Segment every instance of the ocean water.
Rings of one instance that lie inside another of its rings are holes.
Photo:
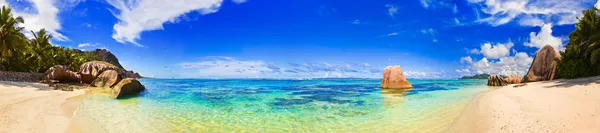
[[[451,125],[454,119],[458,117],[470,100],[479,93],[488,90],[485,84],[485,80],[409,80],[415,88],[408,90],[383,90],[379,88],[380,80],[357,80],[343,79],[321,80],[213,80],[191,79],[139,79],[148,89],[137,97],[132,97],[118,100],[110,99],[106,93],[89,93],[82,97],[73,115],[72,119],[81,132],[103,132],[128,133],[141,132],[146,133],[161,132],[306,132],[310,133],[331,132],[441,132]]]

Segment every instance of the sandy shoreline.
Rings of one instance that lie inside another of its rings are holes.
[[[5,133],[45,132],[52,133],[64,132],[68,126],[72,111],[66,110],[62,108],[65,101],[68,98],[84,94],[84,90],[65,91],[55,90],[44,84],[25,82],[10,82],[0,81],[0,132]]]
[[[571,132],[596,133],[600,132],[600,76],[595,77],[569,80],[563,79],[552,81],[530,83],[523,87],[516,88],[509,86],[496,88],[478,95],[470,102],[460,115],[446,132],[459,133],[536,132]],[[46,132],[81,132],[69,122],[76,104],[75,99],[84,94],[85,90],[65,91],[54,90],[45,84],[22,82],[6,82],[0,81],[0,133]]]
[[[595,77],[567,80],[563,79],[551,81],[529,83],[525,87],[514,88],[513,85],[503,87],[485,92],[473,99],[453,124],[446,132],[456,133],[474,133],[525,132],[555,132],[600,133],[600,76]]]

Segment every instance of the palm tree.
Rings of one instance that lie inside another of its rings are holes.
[[[16,18],[12,16],[11,9],[5,6],[4,5],[0,11],[0,61],[1,63],[2,59],[16,52],[20,48],[22,48],[23,44],[26,40],[24,36],[21,32],[24,28],[25,27],[19,27],[18,25],[19,23],[23,23],[25,21],[20,17],[16,17]]]
[[[53,61],[50,61],[54,58],[51,58],[53,54],[52,51],[54,51],[52,46],[49,41],[52,37],[53,36],[49,34],[44,30],[46,29],[42,29],[36,33],[32,30],[31,32],[35,38],[30,39],[31,53],[29,58],[33,60],[36,63],[32,64],[35,65],[34,72],[42,72],[47,68],[51,67],[53,65]]]
[[[569,45],[575,45],[567,48],[567,49],[571,48],[569,52],[573,54],[572,56],[577,56],[578,53],[578,58],[583,58],[589,61],[589,63],[595,65],[600,63],[600,15],[599,17],[600,12],[597,8],[594,8],[582,11],[583,15],[583,18],[579,18],[579,23],[575,24],[576,30],[569,35],[570,40]]]

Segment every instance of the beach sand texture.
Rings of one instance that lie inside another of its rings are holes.
[[[62,109],[62,105],[67,98],[79,95],[86,93],[82,90],[66,91],[55,90],[44,84],[39,83],[19,82],[8,82],[0,81],[0,133],[27,133],[31,132],[42,133],[60,133],[65,132],[72,112]]]
[[[511,86],[499,87],[483,93],[474,98],[446,132],[469,133],[480,133],[527,132],[557,132],[596,133],[600,132],[600,76],[587,78],[567,80],[563,79],[559,80],[530,83],[526,86],[515,88]],[[72,113],[66,106],[65,99],[84,94],[84,90],[66,91],[56,91],[44,84],[20,82],[0,82],[0,133],[48,132],[57,133],[66,131],[69,124],[69,120]]]
[[[574,79],[568,80],[564,79],[549,81],[530,83],[526,86],[515,88],[511,85],[488,91],[479,95],[471,101],[459,117],[447,131],[454,133],[504,133],[508,132],[523,133],[529,132],[538,133],[554,132],[565,133],[600,133],[600,76],[588,78]]]

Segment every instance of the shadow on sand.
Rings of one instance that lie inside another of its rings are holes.
[[[40,83],[28,82],[16,82],[0,81],[1,84],[4,85],[8,86],[23,87],[29,87],[36,88],[41,91],[47,91],[54,90],[54,89],[45,84]]]
[[[556,83],[553,85],[547,86],[543,86],[546,88],[561,87],[565,87],[580,86],[587,85],[595,83],[596,84],[600,84],[600,76],[593,76],[595,77],[590,77],[575,79],[562,79],[551,81],[543,81],[543,83]]]

